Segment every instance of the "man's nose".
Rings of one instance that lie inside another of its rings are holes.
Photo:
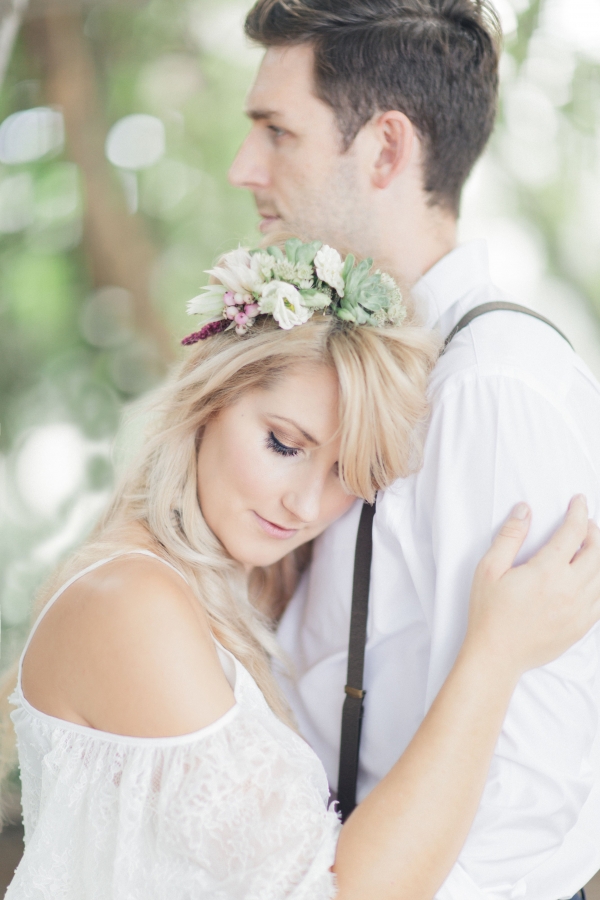
[[[251,131],[242,144],[229,170],[228,176],[230,184],[236,187],[251,189],[263,189],[268,187],[269,181],[267,167],[260,151],[259,143],[253,131]]]

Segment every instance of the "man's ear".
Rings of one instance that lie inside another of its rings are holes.
[[[416,136],[414,126],[408,117],[402,112],[393,110],[384,113],[375,120],[374,127],[376,136],[380,146],[380,152],[373,169],[372,182],[375,187],[385,189],[409,164],[413,151]]]

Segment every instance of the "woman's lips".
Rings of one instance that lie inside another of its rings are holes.
[[[265,519],[253,510],[253,512],[259,524],[262,528],[269,536],[280,539],[287,539],[297,534],[298,529],[287,529]]]

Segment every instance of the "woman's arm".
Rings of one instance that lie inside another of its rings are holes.
[[[546,546],[525,565],[510,569],[527,533],[531,516],[510,518],[477,569],[472,590],[468,633],[456,664],[407,750],[389,773],[357,808],[342,829],[334,867],[338,880],[340,900],[431,900],[456,861],[474,818],[482,794],[493,752],[512,693],[522,672],[549,662],[582,637],[600,617],[600,530],[587,520],[587,507],[583,498],[575,498],[561,527]]]

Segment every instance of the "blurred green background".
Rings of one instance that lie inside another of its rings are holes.
[[[227,185],[227,169],[247,129],[240,109],[261,52],[246,45],[240,27],[249,3],[242,0],[193,0],[43,1],[2,0],[0,7],[0,71],[5,71],[0,97],[0,599],[2,620],[0,668],[9,664],[24,643],[34,590],[58,558],[85,537],[106,500],[113,477],[113,441],[124,407],[157,383],[178,353],[178,339],[191,330],[184,305],[204,281],[204,271],[219,252],[257,236],[252,198]],[[506,32],[500,117],[488,151],[474,172],[466,190],[461,227],[463,238],[488,237],[495,279],[517,297],[553,318],[569,335],[597,375],[600,368],[600,0],[499,0],[497,5]]]

